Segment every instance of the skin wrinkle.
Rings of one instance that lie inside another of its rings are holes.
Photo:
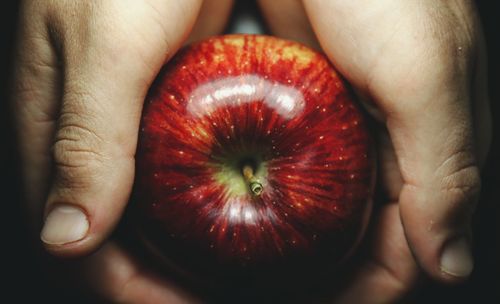
[[[85,118],[85,115],[82,115],[78,111],[66,111],[61,114],[58,123],[58,128],[60,129],[60,133],[65,134],[65,132],[61,132],[61,128],[63,130],[67,127],[79,131],[77,132],[69,132],[66,134],[72,134],[82,131],[88,135],[92,135],[89,137],[93,138],[92,142],[99,143],[107,143],[105,139],[101,136],[91,127],[85,126],[82,122],[82,116]],[[92,115],[88,115],[88,121],[92,122]],[[89,125],[96,125],[96,123],[86,123]],[[76,136],[75,140],[81,139]],[[85,137],[87,141],[90,138]]]
[[[135,155],[135,141],[131,140],[129,135],[120,136],[120,133],[127,133],[115,125],[114,129],[106,128],[107,125],[113,124],[114,120],[104,122],[96,117],[102,116],[113,117],[115,111],[113,110],[112,105],[99,101],[106,97],[88,93],[84,87],[85,83],[90,84],[91,80],[88,81],[83,81],[66,86],[71,87],[65,97],[67,102],[63,105],[62,112],[59,119],[59,127],[61,128],[68,124],[73,125],[77,124],[77,127],[87,131],[94,139],[87,143],[94,147],[94,151],[100,148],[106,147],[109,153],[111,153],[110,157],[129,157]],[[139,115],[134,115],[134,117],[139,117]]]

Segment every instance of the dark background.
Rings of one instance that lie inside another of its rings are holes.
[[[16,29],[17,8],[16,1],[3,1],[0,5],[0,197],[1,207],[0,212],[1,258],[0,275],[3,281],[1,289],[2,303],[50,302],[55,303],[65,302],[72,303],[89,301],[84,296],[74,291],[58,288],[58,285],[48,278],[37,256],[37,250],[28,241],[28,233],[22,219],[20,204],[19,175],[17,171],[18,153],[16,152],[8,100],[8,82],[12,61],[11,57]],[[487,164],[483,172],[483,188],[482,197],[473,224],[475,245],[474,250],[476,265],[471,278],[465,283],[455,286],[445,286],[425,281],[408,301],[417,303],[500,303],[499,289],[500,285],[499,252],[498,248],[499,238],[497,221],[499,217],[497,204],[500,185],[498,181],[500,177],[498,162],[500,138],[499,133],[495,131],[492,147]],[[494,8],[496,1],[477,1],[486,36],[489,59],[489,83],[494,126],[500,117],[498,102],[500,91],[499,55],[500,25],[496,22],[500,16],[500,12]],[[239,1],[235,9],[242,10],[252,9],[252,3]]]

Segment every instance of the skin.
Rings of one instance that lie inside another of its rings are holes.
[[[379,183],[383,199],[366,244],[368,255],[345,286],[335,297],[336,302],[354,303],[391,302],[412,291],[421,271],[438,281],[456,283],[466,278],[445,273],[440,266],[440,259],[446,244],[460,236],[470,236],[469,222],[476,205],[480,187],[479,169],[487,154],[491,133],[483,38],[473,1],[407,1],[389,0],[379,1],[261,0],[260,6],[273,35],[301,41],[322,50],[353,86],[378,125]],[[48,253],[61,257],[86,256],[83,260],[69,262],[64,272],[53,271],[63,280],[67,277],[79,277],[79,285],[111,302],[152,303],[188,303],[197,301],[192,296],[138,263],[109,236],[121,217],[130,192],[134,175],[134,157],[142,104],[148,88],[161,67],[185,41],[192,41],[221,32],[230,12],[231,1],[169,0],[119,1],[73,1],[23,0],[21,6],[21,17],[14,65],[13,111],[16,121],[26,197],[26,212],[34,231],[39,232],[43,224],[42,220],[57,204],[64,203],[80,207],[88,217],[91,227],[83,239],[63,245],[43,244]],[[285,11],[291,18],[282,18]],[[206,17],[221,14],[216,18]]]

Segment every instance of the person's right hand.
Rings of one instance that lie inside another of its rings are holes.
[[[27,213],[35,231],[41,231],[41,239],[46,250],[54,255],[64,257],[85,255],[97,251],[82,261],[81,267],[73,269],[73,276],[78,277],[106,300],[116,302],[169,303],[186,301],[187,297],[166,281],[139,267],[124,250],[108,238],[119,220],[130,195],[134,176],[136,143],[143,102],[148,89],[159,70],[187,38],[193,25],[192,39],[219,33],[223,28],[229,13],[232,1],[205,1],[197,25],[195,23],[202,1],[198,0],[75,1],[26,0],[21,2],[18,41],[15,55],[12,104],[17,129],[19,146],[23,166],[22,170]],[[215,11],[220,18],[209,18]]]

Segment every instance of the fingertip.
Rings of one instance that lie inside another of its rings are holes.
[[[52,245],[62,245],[83,239],[87,234],[89,227],[89,222],[86,215],[80,208],[69,205],[58,205],[50,211],[45,221],[44,226],[41,232],[41,239],[45,244]]]
[[[441,275],[445,281],[456,282],[466,280],[471,274],[474,267],[474,261],[470,244],[470,242],[466,236],[462,236],[457,238],[452,239],[444,244],[440,259],[440,265]]]
[[[470,276],[474,269],[474,259],[472,250],[470,233],[466,233],[467,229],[457,227],[453,229],[449,228],[438,229],[440,225],[434,224],[436,227],[428,226],[430,227],[421,226],[417,229],[413,225],[411,230],[406,226],[404,230],[410,248],[416,261],[420,267],[432,280],[445,284],[456,284],[466,281]],[[464,223],[464,228],[468,225]]]
[[[84,209],[79,206],[68,204],[56,204],[48,213],[45,219],[43,227],[40,233],[40,238],[45,248],[50,254],[61,257],[74,257],[87,254],[93,250],[96,246],[95,238],[91,237],[90,232],[91,225],[88,214]]]

